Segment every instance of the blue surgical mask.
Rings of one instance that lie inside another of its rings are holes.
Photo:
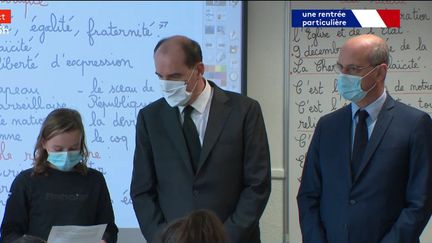
[[[187,104],[191,97],[194,89],[195,89],[198,82],[196,80],[196,82],[193,88],[190,92],[186,90],[187,85],[195,70],[195,68],[194,68],[188,79],[184,81],[162,80],[160,80],[161,88],[164,97],[168,104],[172,107],[180,106],[184,106]]]
[[[48,152],[48,156],[47,160],[58,169],[62,171],[69,171],[82,160],[82,156],[80,152],[81,151],[66,151],[64,152]]]
[[[356,103],[362,100],[367,94],[369,92],[375,87],[377,83],[375,81],[375,84],[367,91],[362,90],[361,85],[361,80],[371,73],[376,67],[369,72],[365,75],[361,77],[362,76],[358,76],[340,73],[337,78],[337,87],[338,91],[342,97],[346,99]]]

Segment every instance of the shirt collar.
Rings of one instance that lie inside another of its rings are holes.
[[[210,99],[211,93],[211,87],[207,80],[204,77],[205,85],[204,89],[201,93],[197,98],[192,104],[190,104],[193,108],[201,114],[204,112],[207,105]],[[182,113],[185,106],[179,106],[179,110],[181,114]]]
[[[385,88],[381,96],[373,102],[365,107],[363,109],[367,111],[369,115],[369,118],[373,121],[377,120],[378,115],[383,106],[387,96],[386,93],[386,91]],[[360,109],[358,105],[353,102],[351,103],[352,113],[352,119],[355,119],[356,112]]]

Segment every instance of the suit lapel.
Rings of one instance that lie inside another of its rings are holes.
[[[223,129],[225,122],[229,115],[232,108],[227,102],[229,99],[224,92],[213,83],[209,81],[210,85],[214,88],[213,96],[211,101],[211,105],[207,124],[205,134],[198,167],[197,174],[204,163],[209,155],[209,154],[216,142]]]
[[[162,110],[162,117],[163,125],[166,130],[167,137],[169,137],[181,158],[190,172],[193,174],[193,169],[191,164],[187,146],[180,123],[179,116],[179,112],[177,107],[171,107],[167,104],[167,108]]]
[[[378,116],[378,118],[365,151],[363,161],[360,168],[358,173],[355,178],[354,182],[357,180],[362,172],[369,163],[373,154],[376,150],[388,128],[390,124],[393,117],[392,113],[390,111],[394,106],[394,101],[388,94],[387,98]]]

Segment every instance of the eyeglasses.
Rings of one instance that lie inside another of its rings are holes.
[[[344,66],[339,63],[337,63],[333,66],[335,66],[334,71],[338,74],[342,73],[342,69],[343,71],[345,69],[347,74],[357,74],[362,70],[371,67],[376,67],[373,65],[364,66],[350,65]]]

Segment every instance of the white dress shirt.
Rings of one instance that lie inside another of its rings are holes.
[[[191,105],[194,109],[191,113],[191,117],[196,127],[198,132],[201,145],[202,146],[206,128],[212,99],[213,93],[213,89],[205,78],[205,88],[197,98]],[[186,106],[179,106],[179,108],[181,122],[183,125],[184,116],[183,111]]]

